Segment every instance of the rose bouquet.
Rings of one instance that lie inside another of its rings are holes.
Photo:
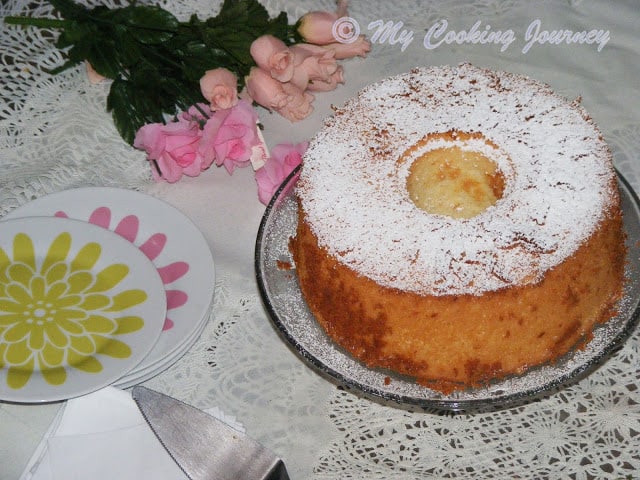
[[[132,3],[120,8],[87,7],[70,0],[48,0],[58,13],[60,18],[5,17],[5,23],[59,29],[56,45],[65,54],[66,62],[50,72],[54,74],[85,62],[90,82],[111,81],[106,107],[123,139],[134,147],[145,151],[155,178],[175,182],[184,175],[197,176],[212,165],[223,166],[231,175],[236,167],[254,166],[260,199],[265,204],[274,189],[299,163],[306,144],[276,146],[270,156],[262,138],[256,106],[275,112],[293,122],[306,118],[313,109],[314,96],[319,92],[332,90],[344,82],[342,60],[355,56],[366,56],[371,46],[364,36],[357,35],[338,41],[333,30],[337,20],[347,15],[347,0],[339,0],[335,12],[314,11],[306,14],[291,25],[284,11],[272,19],[258,0],[224,0],[218,15],[203,20],[194,15],[187,21],[180,21],[169,12],[157,6]]]

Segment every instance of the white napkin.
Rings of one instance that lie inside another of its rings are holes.
[[[164,449],[147,424],[129,393],[113,387],[107,387],[91,394],[71,400],[62,408],[22,476],[20,480],[73,480],[78,479],[107,480],[138,480],[147,478],[157,480],[178,480],[187,478]],[[234,425],[233,419],[225,418],[219,410],[213,409],[208,412],[236,429],[242,430],[242,426]]]

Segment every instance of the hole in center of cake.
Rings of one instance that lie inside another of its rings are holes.
[[[427,151],[416,158],[410,168],[407,180],[407,188],[410,197],[417,207],[429,213],[449,216],[455,218],[471,218],[481,213],[494,204],[501,198],[504,190],[505,180],[496,163],[479,151],[465,149],[455,145]]]

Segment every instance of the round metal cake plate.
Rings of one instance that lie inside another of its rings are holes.
[[[548,394],[582,378],[595,369],[622,344],[634,329],[640,310],[640,200],[623,176],[618,174],[627,245],[626,282],[623,297],[617,306],[618,314],[607,323],[597,326],[593,333],[593,338],[585,348],[573,350],[553,364],[532,368],[522,375],[510,377],[481,387],[457,391],[447,394],[421,386],[411,379],[388,371],[369,368],[351,356],[328,337],[309,310],[299,288],[295,267],[289,248],[290,239],[295,235],[297,223],[297,205],[294,189],[299,173],[299,166],[279,188],[265,211],[257,236],[255,255],[256,275],[263,301],[276,328],[305,361],[338,382],[376,399],[412,406],[460,411],[482,408],[502,408]]]

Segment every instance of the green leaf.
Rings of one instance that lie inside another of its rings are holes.
[[[142,55],[142,46],[134,37],[126,26],[122,25],[116,25],[113,30],[113,35],[108,40],[105,45],[105,47],[110,48],[117,54],[117,60],[120,65],[120,69],[124,71],[139,62],[139,60]]]
[[[288,17],[286,12],[281,12],[278,16],[270,21],[267,29],[262,33],[266,34],[270,34],[284,41],[288,45],[299,42],[294,40],[291,34],[291,29],[288,23]]]
[[[71,0],[49,0],[49,3],[66,19],[78,19],[82,18],[86,16],[89,10],[82,5],[76,3]]]
[[[179,27],[179,21],[169,12],[159,7],[153,6],[130,6],[122,10],[127,16],[123,19],[129,29],[131,35],[138,41],[142,43],[151,45],[166,42],[172,39]]]
[[[60,34],[56,42],[56,46],[61,49],[77,44],[81,44],[87,41],[87,39],[91,39],[95,37],[98,32],[96,27],[90,24],[80,22],[73,20],[68,22],[67,26]]]
[[[221,9],[216,19],[221,22],[229,22],[245,24],[252,21],[255,25],[266,24],[269,20],[269,14],[265,7],[256,0],[225,0]]]
[[[113,50],[113,44],[109,45],[104,43],[97,44],[93,43],[84,57],[98,73],[108,78],[113,79],[119,78],[121,76],[122,68],[122,63],[117,52]]]
[[[135,87],[132,83],[124,79],[118,78],[112,82],[107,100],[107,110],[111,112],[114,123],[118,131],[122,137],[127,143],[132,144],[139,128],[148,123],[162,122],[163,118],[162,111],[155,106],[145,91]]]
[[[68,61],[74,63],[72,64],[77,64],[83,62],[87,58],[91,45],[88,43],[78,43],[68,50],[66,54]]]

